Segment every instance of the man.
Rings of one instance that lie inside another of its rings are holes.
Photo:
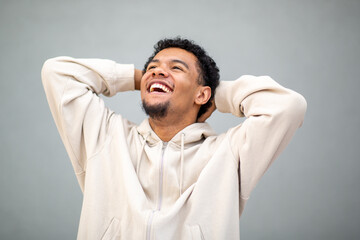
[[[90,59],[76,59],[68,57],[58,57],[45,62],[42,72],[42,78],[48,101],[57,126],[70,158],[84,196],[78,235],[78,239],[239,239],[239,217],[252,190],[267,168],[285,147],[296,130],[302,123],[306,108],[306,102],[302,96],[281,86],[268,77],[243,76],[234,81],[219,82],[218,67],[202,48],[188,40],[177,38],[160,40],[155,47],[154,55],[150,57],[143,72],[134,69],[133,65],[118,64],[110,60]],[[118,92],[140,89],[144,110],[150,117],[137,126],[106,108],[98,94],[113,96]],[[215,135],[205,121],[215,109],[248,119],[220,135]]]

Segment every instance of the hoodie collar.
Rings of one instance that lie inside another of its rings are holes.
[[[215,135],[215,133],[212,129],[208,123],[193,123],[180,131],[169,141],[179,146],[181,145],[181,140],[182,136],[180,135],[185,134],[184,143],[187,144],[195,142],[196,142],[204,138]],[[147,118],[147,119],[143,120],[143,121],[137,128],[138,133],[142,135],[144,138],[147,137],[147,141],[152,145],[162,141],[156,134],[152,129]]]

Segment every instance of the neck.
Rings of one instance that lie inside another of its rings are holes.
[[[186,127],[196,122],[196,118],[194,119],[190,118],[186,119],[187,118],[181,118],[171,119],[171,117],[166,117],[159,119],[149,118],[149,123],[151,127],[153,130],[162,141],[167,142],[171,140],[176,134]]]

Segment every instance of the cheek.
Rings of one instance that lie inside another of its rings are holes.
[[[142,88],[140,92],[141,102],[144,98],[144,94]]]
[[[140,85],[141,91],[142,92],[145,87],[146,80],[149,76],[150,75],[147,71],[147,73],[145,73],[141,79]]]
[[[191,103],[194,101],[196,92],[196,88],[191,84],[185,84],[183,85],[176,90],[178,90],[176,94],[179,99],[181,99],[181,102],[186,105]]]

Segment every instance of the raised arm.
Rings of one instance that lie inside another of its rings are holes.
[[[249,198],[251,192],[260,178],[265,172],[269,166],[287,145],[297,129],[300,127],[303,121],[307,105],[305,99],[299,94],[291,90],[281,86],[269,77],[242,76],[239,80],[228,82],[222,82],[218,88],[215,98],[217,109],[222,112],[229,112],[237,116],[247,118],[242,124],[229,130],[227,136],[233,151],[234,158],[239,161],[240,187],[240,196],[244,202]]]
[[[112,96],[121,91],[134,90],[134,69],[133,65],[118,64],[110,60],[94,59],[76,59],[68,57],[58,57],[45,61],[42,71],[42,79],[48,102],[57,127],[64,144],[69,155],[79,182],[82,188],[86,167],[86,163],[87,159],[97,152],[105,141],[111,126],[111,119],[113,112],[105,107],[103,100],[97,96],[101,94],[108,96]]]

